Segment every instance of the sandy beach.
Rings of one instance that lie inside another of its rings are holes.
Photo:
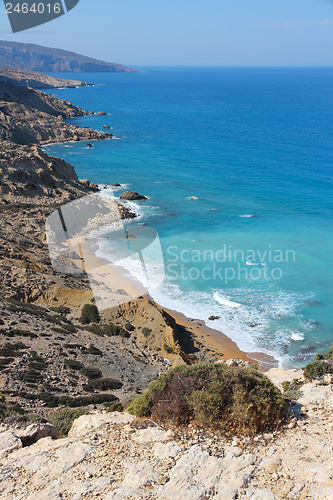
[[[68,244],[71,249],[77,249],[81,259],[82,267],[88,274],[97,306],[102,310],[117,306],[143,296],[148,300],[155,303],[154,299],[149,295],[146,288],[140,283],[124,268],[96,255],[99,247],[97,238],[87,238],[83,240],[79,238],[68,239]],[[193,354],[193,346],[196,351],[200,351],[214,358],[226,360],[231,359],[240,359],[253,362],[264,372],[278,365],[274,358],[263,353],[247,353],[241,350],[234,341],[221,332],[207,326],[204,321],[196,318],[189,318],[177,311],[163,308],[175,321],[180,328],[180,342],[184,351],[188,354]]]

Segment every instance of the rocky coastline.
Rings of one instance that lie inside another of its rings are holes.
[[[1,311],[0,334],[0,392],[4,392],[12,411],[46,414],[51,406],[44,398],[71,395],[75,397],[88,396],[83,387],[88,378],[65,367],[64,361],[69,358],[90,367],[102,366],[103,378],[113,377],[121,381],[122,389],[115,392],[117,398],[124,400],[131,398],[146,387],[149,381],[167,368],[164,360],[167,355],[173,364],[189,358],[177,339],[190,335],[156,304],[147,298],[142,298],[101,318],[101,326],[116,325],[119,331],[109,336],[112,348],[104,350],[106,335],[89,331],[78,321],[82,305],[93,302],[88,276],[84,274],[77,276],[56,272],[51,265],[45,235],[44,221],[56,208],[70,201],[98,191],[98,186],[86,179],[79,180],[72,165],[62,159],[49,156],[41,149],[41,144],[68,140],[109,139],[113,136],[66,124],[64,118],[83,116],[86,112],[66,102],[30,88],[23,88],[10,82],[0,84],[0,173],[0,209],[3,222],[0,233]],[[151,325],[159,330],[152,345],[142,332],[141,325],[151,317]],[[35,356],[45,360],[41,373],[29,380],[29,367]],[[126,201],[120,201],[118,207],[120,219],[129,219],[136,216],[126,205]],[[132,333],[124,328],[130,321],[139,327]],[[100,355],[90,354],[85,345],[91,345]],[[13,355],[13,345],[19,346]],[[193,341],[187,341],[195,350]]]
[[[111,139],[113,135],[79,128],[66,123],[65,119],[90,113],[59,99],[9,81],[0,81],[0,210],[3,223],[0,230],[0,497],[11,500],[25,499],[98,498],[105,500],[129,498],[232,499],[333,498],[333,376],[304,379],[303,370],[270,369],[266,374],[279,390],[297,387],[290,399],[288,417],[284,425],[253,437],[228,437],[191,425],[186,428],[162,426],[146,418],[136,418],[123,411],[113,412],[115,403],[120,411],[153,380],[173,366],[201,361],[222,362],[237,368],[250,365],[245,354],[214,349],[198,335],[199,327],[183,321],[162,308],[149,297],[143,297],[106,311],[90,320],[83,316],[83,305],[92,313],[94,302],[87,274],[69,274],[56,271],[51,264],[45,238],[45,220],[51,212],[65,203],[95,192],[99,187],[88,180],[79,180],[73,166],[61,159],[48,156],[40,147],[45,143]],[[54,415],[67,408],[84,413],[62,433],[58,430]],[[120,202],[119,209],[121,218],[130,218],[134,215]],[[122,199],[137,199],[138,193],[128,192]]]

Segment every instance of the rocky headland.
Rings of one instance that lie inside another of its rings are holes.
[[[76,80],[72,80],[55,77],[47,74],[33,71],[30,71],[0,66],[0,82],[5,81],[13,83],[24,87],[28,87],[36,89],[52,89],[61,87],[62,88],[75,88],[79,87],[92,86],[92,84]]]
[[[20,86],[11,82],[0,82],[0,141],[9,141],[20,145],[43,144],[53,142],[63,142],[85,140],[98,140],[112,138],[112,134],[106,132],[100,133],[88,128],[82,128],[66,123],[65,119],[92,114],[94,113],[90,111],[84,111],[68,102],[42,92],[37,90]]]

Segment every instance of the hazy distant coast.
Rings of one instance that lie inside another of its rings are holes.
[[[64,50],[51,48],[33,44],[4,41],[0,41],[0,66],[15,68],[32,71],[53,72],[126,72],[137,72],[138,70],[130,68],[120,64],[111,63],[91,58],[75,53]]]

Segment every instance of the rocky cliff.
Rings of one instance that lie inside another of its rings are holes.
[[[38,45],[4,41],[0,41],[0,66],[31,70],[29,71],[54,72],[129,72],[138,71],[122,65],[98,60],[64,50],[45,47]]]
[[[167,354],[165,343],[175,351],[169,357],[182,363],[181,350],[177,342],[177,331],[156,304],[141,298],[129,308],[120,309],[102,319],[100,325],[92,328],[82,326],[78,319],[82,306],[93,302],[88,276],[83,272],[73,275],[55,271],[51,265],[45,235],[45,221],[49,214],[65,203],[96,191],[98,186],[86,180],[79,180],[72,165],[62,159],[51,157],[41,150],[39,143],[56,141],[109,138],[113,136],[73,126],[64,121],[69,117],[86,115],[83,110],[57,98],[10,82],[0,82],[0,214],[3,222],[0,229],[0,393],[5,393],[9,404],[7,415],[48,414],[50,408],[65,404],[103,408],[103,402],[132,398],[146,387],[148,383],[167,367],[163,357]],[[141,325],[155,317],[158,340],[151,347],[141,331]],[[121,219],[136,217],[121,201],[117,207]],[[101,380],[97,389],[91,381],[91,372]]]
[[[39,91],[23,87],[10,82],[0,82],[0,141],[10,141],[21,145],[38,144],[53,142],[61,142],[83,140],[88,140],[112,138],[112,134],[104,132],[100,133],[87,128],[82,128],[66,123],[63,119],[90,114],[77,107],[70,103]]]

